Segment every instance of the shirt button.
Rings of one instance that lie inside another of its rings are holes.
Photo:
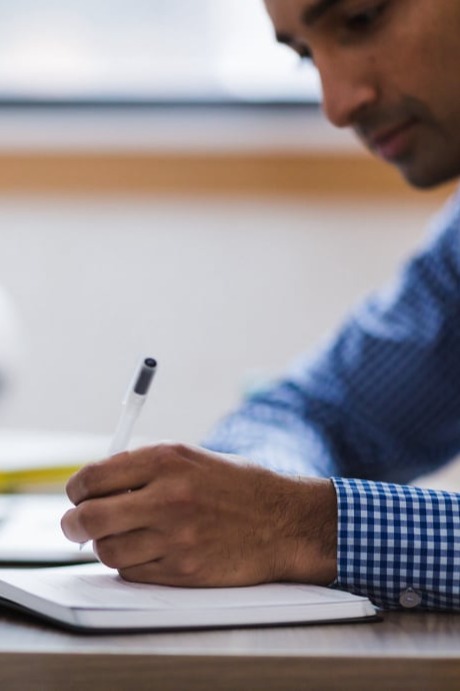
[[[422,596],[412,588],[408,587],[403,591],[401,592],[399,600],[400,605],[405,608],[414,608],[418,606],[421,602]]]

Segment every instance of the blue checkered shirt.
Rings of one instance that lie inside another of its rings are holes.
[[[460,453],[460,197],[458,193],[436,219],[424,247],[404,265],[397,280],[359,306],[340,329],[316,353],[300,358],[281,378],[248,397],[241,407],[222,420],[203,445],[215,451],[237,454],[285,475],[332,477],[338,500],[338,577],[334,586],[368,596],[380,607],[460,610],[460,495],[452,492],[422,489],[414,486],[416,478],[441,467]]]

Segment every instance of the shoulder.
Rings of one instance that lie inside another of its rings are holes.
[[[457,191],[445,204],[432,220],[429,229],[428,243],[426,248],[428,252],[433,253],[439,252],[441,255],[447,251],[446,258],[450,258],[460,269],[460,186]]]

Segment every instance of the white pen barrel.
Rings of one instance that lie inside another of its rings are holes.
[[[115,432],[108,450],[108,455],[111,456],[127,449],[131,436],[133,427],[145,401],[147,394],[156,371],[157,363],[155,359],[148,357],[143,360],[140,367],[135,372],[134,378],[129,387],[122,405],[122,411]],[[85,543],[80,543],[80,550],[82,549]]]
[[[140,411],[142,405],[125,405],[118,422],[109,450],[109,455],[113,455],[126,449],[131,437],[133,427]]]

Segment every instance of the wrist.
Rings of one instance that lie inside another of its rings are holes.
[[[297,485],[296,491],[292,493],[292,504],[290,508],[289,528],[283,539],[284,554],[282,572],[282,580],[328,585],[336,579],[337,573],[337,499],[333,482],[327,479],[308,478],[292,481]]]

